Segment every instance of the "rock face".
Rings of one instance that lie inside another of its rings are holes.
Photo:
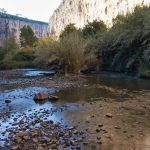
[[[13,15],[0,13],[0,46],[2,46],[6,40],[8,38],[14,36],[19,43],[20,31],[20,29],[25,25],[29,25],[33,30],[37,38],[42,38],[47,36],[48,23],[43,22],[34,20],[31,20],[29,19],[16,16]]]
[[[88,22],[92,22],[94,20],[103,20],[109,27],[110,25],[111,27],[113,18],[114,18],[119,14],[125,14],[128,12],[132,12],[135,7],[135,6],[139,5],[142,6],[146,5],[146,6],[150,5],[150,0],[63,0],[58,9],[56,9],[54,13],[50,19],[49,24],[49,35],[51,36],[58,37],[63,29],[70,23],[73,23],[77,26],[75,27],[81,28],[85,26]]]

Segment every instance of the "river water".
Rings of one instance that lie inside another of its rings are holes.
[[[112,108],[106,107],[107,108],[100,113],[104,113],[107,109],[113,112],[117,104],[121,105],[120,108],[129,106],[129,99],[133,99],[140,93],[145,93],[143,97],[147,99],[150,98],[148,94],[150,90],[150,80],[145,80],[120,74],[106,73],[105,72],[98,75],[94,75],[84,76],[86,80],[83,86],[77,88],[65,89],[58,91],[57,88],[49,88],[41,86],[38,84],[33,85],[29,87],[23,85],[30,82],[35,82],[37,77],[43,78],[47,78],[47,76],[54,72],[51,72],[33,69],[24,69],[20,70],[15,70],[9,71],[9,75],[7,77],[7,72],[0,74],[0,132],[3,133],[7,128],[11,128],[14,121],[16,115],[23,114],[29,115],[31,111],[39,111],[43,109],[49,109],[55,111],[55,109],[60,110],[48,116],[55,122],[60,122],[64,124],[75,124],[78,122],[87,121],[89,117],[90,113],[96,115],[99,108],[96,107],[101,100],[101,105],[106,105],[112,103]],[[107,149],[119,150],[128,149],[133,149],[136,142],[142,143],[143,138],[145,138],[146,145],[140,146],[135,146],[135,149],[147,150],[150,149],[150,143],[148,127],[150,119],[149,112],[145,119],[143,114],[143,122],[147,121],[147,124],[141,125],[142,130],[144,125],[146,126],[143,137],[136,140],[132,146],[127,146],[125,149],[124,145],[126,142],[121,146],[117,148],[115,141],[112,148],[112,142],[107,148],[105,144],[105,146],[100,148]],[[36,103],[33,99],[34,95],[39,92],[44,92],[52,94],[54,93],[61,98],[57,103],[52,103],[49,101],[42,103]],[[1,134],[0,137],[1,145],[4,145],[3,140],[8,134]],[[6,104],[4,100],[9,100],[12,102],[10,104]],[[132,131],[131,127],[130,127],[133,123],[132,122],[128,124],[128,128]],[[100,120],[96,118],[91,124],[91,129],[93,124],[92,123]],[[86,124],[81,123],[81,127],[85,128]],[[93,107],[89,107],[90,103],[95,103]],[[136,113],[136,119],[142,117],[140,113],[139,117]],[[94,149],[89,147],[85,147],[82,149]],[[80,105],[87,105],[81,109]],[[95,146],[94,150],[95,149],[99,149],[100,147]],[[126,114],[125,109],[121,113]],[[101,121],[106,123],[106,129],[107,127],[107,121]],[[67,110],[62,113],[61,109]],[[111,122],[119,121],[115,119],[115,120]],[[138,128],[137,128],[134,132],[137,132]],[[135,137],[139,135],[135,133]],[[20,116],[20,120],[22,119],[21,115]],[[148,110],[150,109],[148,104]],[[144,135],[148,133],[148,136]],[[11,77],[11,72],[13,74]],[[96,108],[94,112],[94,107]],[[120,132],[118,135],[120,136]]]

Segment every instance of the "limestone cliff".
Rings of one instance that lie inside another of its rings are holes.
[[[16,16],[13,15],[0,13],[0,46],[1,46],[5,43],[6,39],[12,36],[14,36],[19,43],[20,31],[20,29],[25,25],[29,25],[33,30],[36,36],[36,37],[41,38],[46,37],[48,32],[47,31],[48,27],[48,23],[43,22],[29,19]]]
[[[51,36],[58,37],[63,29],[70,23],[74,23],[75,24],[77,28],[81,28],[87,24],[88,22],[92,22],[94,20],[103,20],[109,27],[110,25],[111,27],[113,18],[114,18],[119,14],[125,14],[132,11],[136,5],[140,5],[141,6],[150,4],[150,0],[63,0],[58,9],[57,8],[49,21],[49,35]]]

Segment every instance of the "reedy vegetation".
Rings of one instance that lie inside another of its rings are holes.
[[[34,64],[34,66],[48,68],[53,68],[63,72],[78,73],[83,66],[91,64],[97,61],[97,57],[102,60],[98,61],[101,62],[101,69],[104,70],[114,71],[128,73],[133,73],[142,77],[150,78],[150,14],[150,7],[136,7],[133,13],[130,13],[125,16],[121,15],[114,19],[112,28],[107,28],[105,24],[101,21],[95,21],[87,25],[82,29],[76,29],[74,24],[69,24],[62,33],[58,41],[50,38],[41,39],[36,43],[36,47],[32,48],[34,44],[27,49],[35,49],[33,50],[26,50],[26,45],[23,49],[23,53],[29,54],[30,58],[28,57],[25,61],[29,62],[29,59],[31,59],[30,63]],[[4,61],[8,56],[9,52],[5,55],[2,49],[0,52],[0,59]],[[18,49],[20,50],[15,51],[13,55],[18,55],[18,53],[22,53],[22,50]],[[15,59],[17,57],[12,57]]]

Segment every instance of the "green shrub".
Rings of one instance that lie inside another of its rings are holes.
[[[98,21],[96,20],[92,22],[87,24],[82,30],[82,34],[83,38],[87,39],[91,39],[96,38],[101,34],[106,31],[107,31],[107,27],[103,21]]]
[[[32,51],[19,51],[13,56],[13,60],[18,61],[33,61],[35,57],[34,54],[34,52]]]
[[[38,40],[33,31],[31,27],[29,26],[24,26],[19,30],[21,31],[20,36],[20,42],[22,47],[31,46],[31,47],[35,46],[35,45],[37,41]]]
[[[5,55],[6,52],[4,51],[7,51],[2,48],[0,48],[0,61],[2,61],[4,59]]]
[[[75,24],[71,23],[67,25],[60,35],[60,38],[63,38],[69,35],[70,34],[76,32],[77,33],[81,32],[75,27]]]

